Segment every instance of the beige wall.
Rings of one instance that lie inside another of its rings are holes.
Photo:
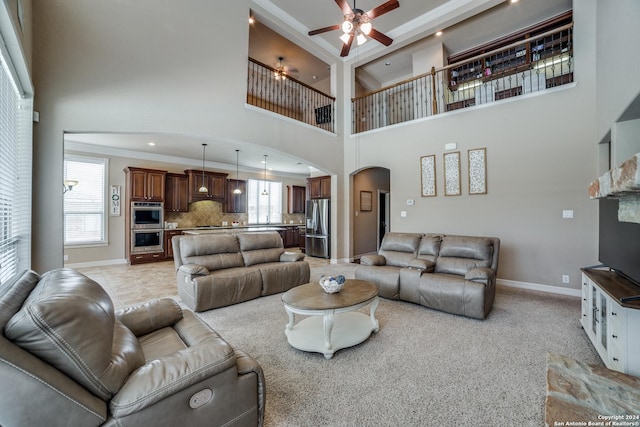
[[[390,191],[390,171],[383,168],[369,168],[360,171],[353,176],[353,192],[354,196],[353,205],[353,253],[355,257],[369,253],[375,253],[377,250],[378,208],[378,191]],[[360,191],[369,191],[372,195],[372,211],[362,211],[360,208]]]

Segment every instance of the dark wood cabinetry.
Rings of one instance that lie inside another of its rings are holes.
[[[247,191],[246,193],[247,184],[245,180],[227,179],[227,191],[225,207],[225,212],[230,213],[247,213]],[[236,188],[240,190],[241,194],[233,194]]]
[[[309,195],[311,199],[320,198],[331,198],[331,176],[323,176],[321,177],[316,177],[307,179],[309,191]]]
[[[288,214],[300,213],[304,213],[305,211],[306,191],[306,187],[293,185],[289,185],[291,186],[287,186],[288,190]]]
[[[172,236],[182,235],[182,231],[178,230],[165,230],[164,235],[164,255],[165,259],[172,259],[173,257]]]
[[[164,260],[164,256],[165,256],[163,252],[159,252],[157,253],[135,254],[131,254],[129,258],[130,264],[136,264],[160,261]]]
[[[188,179],[187,175],[181,174],[167,173],[165,185],[165,211],[172,212],[188,212]]]
[[[228,173],[210,172],[205,171],[204,173],[200,170],[186,170],[185,172],[188,177],[188,184],[189,188],[188,203],[205,200],[212,200],[222,202],[224,203],[227,189],[227,179]],[[205,194],[198,191],[204,185],[208,190]]]
[[[127,193],[129,196],[129,201],[152,201],[163,202],[165,197],[165,183],[166,171],[129,167],[124,168],[126,176],[127,188]]]

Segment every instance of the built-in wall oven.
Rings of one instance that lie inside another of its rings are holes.
[[[154,253],[163,251],[163,223],[164,207],[162,202],[131,202],[131,253]]]

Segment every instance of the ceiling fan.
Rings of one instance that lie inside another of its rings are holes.
[[[277,80],[286,80],[287,76],[297,77],[298,69],[294,67],[287,65],[283,65],[284,57],[280,56],[277,58],[278,62],[274,68],[274,78]]]
[[[373,28],[371,22],[375,18],[393,10],[400,6],[398,0],[390,0],[365,13],[363,10],[356,8],[356,0],[352,9],[346,0],[334,0],[342,11],[344,15],[344,21],[340,24],[309,31],[308,35],[311,36],[339,29],[342,29],[343,35],[339,38],[343,41],[343,45],[340,56],[344,57],[348,55],[354,38],[356,38],[357,44],[360,45],[367,41],[367,35],[388,47],[394,40]]]

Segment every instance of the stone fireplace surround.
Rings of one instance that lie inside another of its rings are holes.
[[[591,183],[589,187],[589,195],[591,199],[610,197],[619,198],[619,206],[618,219],[622,222],[627,222],[640,223],[640,153],[637,153],[629,159],[604,174],[599,178]]]

